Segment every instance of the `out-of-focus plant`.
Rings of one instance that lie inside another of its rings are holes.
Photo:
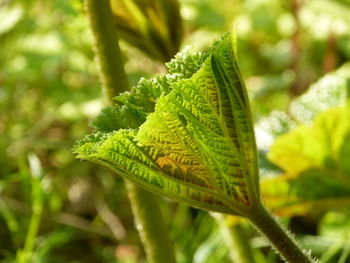
[[[41,262],[81,260],[96,262],[102,261],[109,262],[116,258],[114,249],[127,243],[135,250],[137,238],[131,234],[126,241],[112,234],[92,200],[97,197],[97,191],[91,191],[92,182],[105,186],[103,182],[91,180],[92,174],[97,175],[104,171],[75,162],[70,150],[75,140],[87,132],[87,119],[95,115],[101,106],[96,70],[92,63],[91,38],[83,15],[81,1],[20,1],[0,1],[0,17],[2,22],[0,26],[0,108],[2,113],[0,117],[0,197],[1,236],[0,262],[16,262],[15,258],[28,258],[31,254],[34,262]],[[27,164],[27,155],[32,152],[40,159],[44,176],[40,180],[43,194],[38,191],[39,179],[31,175]],[[121,183],[113,180],[103,191],[103,204],[109,208],[111,204],[125,199],[121,190],[107,200],[106,193],[114,186]],[[128,218],[133,218],[126,208],[122,213]],[[39,200],[42,211],[31,207],[38,206]],[[38,220],[41,212],[44,220]],[[132,256],[137,257],[137,249]],[[94,243],[88,242],[94,238]],[[109,213],[116,212],[109,209]]]
[[[25,241],[23,249],[17,252],[17,262],[24,263],[34,261],[35,256],[35,240],[39,230],[40,223],[42,219],[44,198],[43,185],[43,174],[42,167],[40,161],[36,155],[32,154],[28,156],[30,168],[30,174],[33,178],[31,187],[32,195],[32,213],[29,224],[28,230]]]
[[[137,47],[147,55],[162,62],[168,62],[178,51],[181,43],[183,31],[182,26],[182,20],[180,14],[179,4],[177,0],[110,0],[112,11],[113,12],[119,36],[133,46]]]
[[[267,204],[276,214],[296,221],[300,220],[305,225],[314,225],[312,232],[319,228],[318,245],[312,244],[316,239],[312,237],[309,241],[306,237],[302,242],[320,256],[321,262],[346,262],[348,257],[347,230],[343,230],[344,234],[334,236],[330,231],[326,232],[322,229],[328,229],[326,221],[339,220],[348,217],[348,209],[350,205],[350,172],[349,168],[350,120],[349,96],[350,92],[350,68],[348,62],[336,70],[326,75],[312,85],[307,92],[292,102],[290,106],[289,116],[274,113],[264,120],[266,126],[269,122],[273,126],[279,123],[279,129],[275,127],[276,135],[271,134],[273,143],[268,154],[268,159],[280,168],[279,175],[264,179],[262,183],[262,194]],[[339,223],[340,230],[347,227]],[[334,261],[337,257],[339,261]]]
[[[268,159],[283,170],[284,174],[264,181],[262,185],[263,195],[277,213],[287,216],[303,215],[314,212],[323,213],[333,208],[350,204],[350,172],[348,160],[350,146],[350,117],[348,101],[350,88],[350,80],[349,75],[350,69],[349,64],[345,64],[335,72],[330,73],[311,86],[307,92],[292,103],[290,109],[290,114],[293,119],[288,120],[295,128],[286,127],[285,132],[276,138],[268,154]]]

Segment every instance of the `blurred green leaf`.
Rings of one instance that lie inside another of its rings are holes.
[[[9,31],[16,26],[16,25],[20,20],[23,14],[23,8],[19,5],[17,6],[11,6],[13,7],[6,6],[0,7],[0,22],[1,20],[0,27],[0,35],[5,33]]]
[[[130,44],[138,48],[147,55],[162,62],[167,62],[178,52],[182,38],[182,21],[180,15],[178,0],[110,0],[112,10],[115,16],[116,25],[121,38],[125,40]]]
[[[287,174],[296,175],[311,169],[318,169],[320,168],[333,169],[335,173],[339,169],[341,173],[340,166],[341,150],[346,151],[350,142],[345,140],[347,135],[350,130],[350,116],[347,107],[341,107],[328,110],[318,115],[312,126],[299,126],[294,130],[277,138],[268,155],[269,159],[283,169]]]
[[[291,131],[277,138],[272,146],[268,156],[270,160],[284,171],[285,175],[263,181],[262,186],[262,194],[267,202],[277,212],[285,215],[309,213],[313,211],[326,211],[329,209],[346,205],[350,205],[350,176],[348,162],[350,122],[350,114],[348,106],[344,106],[330,109],[318,115],[311,126],[302,125]]]
[[[350,112],[347,102],[349,91],[349,80],[350,64],[345,64],[337,70],[323,77],[309,88],[307,92],[292,102],[290,113],[293,119],[292,126],[301,123],[290,131],[290,127],[278,134],[278,130],[272,126],[265,123],[269,128],[263,128],[264,122],[260,122],[258,127],[267,133],[274,141],[267,156],[271,162],[281,168],[284,174],[276,177],[264,180],[262,184],[262,193],[267,202],[276,212],[286,216],[301,215],[315,211],[324,212],[332,208],[337,208],[350,204],[350,172],[348,159],[350,143]]]
[[[307,92],[292,102],[290,109],[291,115],[298,121],[305,124],[311,123],[315,116],[319,113],[331,107],[343,105],[350,96],[350,63],[346,63],[335,71],[326,75],[319,80],[315,83],[311,85]]]

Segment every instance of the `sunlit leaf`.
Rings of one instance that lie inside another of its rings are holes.
[[[115,98],[118,103],[113,106],[104,108],[99,116],[93,121],[92,126],[102,132],[109,132],[125,128],[137,128],[145,121],[147,116],[154,111],[156,100],[162,95],[169,94],[172,89],[172,84],[182,79],[190,78],[193,74],[197,72],[203,63],[207,55],[203,52],[197,52],[190,48],[186,48],[177,54],[170,62],[165,63],[169,73],[165,75],[158,75],[149,79],[142,78],[132,90],[121,94]]]
[[[189,78],[181,79],[171,84],[171,92],[163,95],[156,102],[155,111],[148,116],[146,122],[136,130],[124,129],[110,133],[93,135],[84,140],[76,149],[79,158],[85,159],[102,164],[111,168],[121,175],[151,190],[203,209],[233,214],[240,213],[253,202],[257,200],[258,186],[256,152],[253,129],[251,123],[249,104],[244,86],[238,68],[231,35],[227,34],[216,42],[206,55],[206,59],[201,65],[200,69]]]
[[[280,214],[289,215],[312,212],[312,207],[319,207],[318,211],[324,211],[328,209],[350,204],[349,198],[350,194],[349,152],[350,138],[350,114],[348,106],[344,106],[330,109],[318,115],[311,126],[301,125],[294,130],[279,137],[274,143],[268,156],[272,162],[276,164],[287,174],[263,181],[262,186],[262,194],[269,205]]]
[[[308,124],[312,122],[316,115],[325,110],[331,107],[337,106],[344,105],[347,99],[350,95],[350,64],[346,63],[335,71],[326,75],[316,82],[317,83],[312,84],[307,92],[295,100],[291,105],[290,112],[294,118],[296,120],[302,123]]]
[[[336,181],[331,171],[321,170],[314,170],[301,174],[297,177],[286,175],[282,175],[268,179],[263,180],[261,184],[261,193],[266,204],[275,214],[286,217],[299,216],[315,213],[320,214],[336,208],[340,209],[350,205],[350,187],[346,184]]]
[[[269,155],[269,159],[279,166],[289,174],[297,174],[309,169],[325,167],[331,169],[336,169],[340,167],[336,165],[341,157],[340,150],[343,144],[348,142],[344,139],[350,129],[350,124],[349,113],[346,106],[341,108],[334,108],[320,114],[315,120],[312,126],[300,126],[294,130],[277,138],[271,149]]]

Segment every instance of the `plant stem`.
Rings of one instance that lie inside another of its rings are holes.
[[[250,245],[244,230],[240,224],[235,224],[231,226],[228,229],[230,236],[229,238],[233,241],[229,242],[234,245],[231,246],[234,247],[236,251],[236,261],[234,262],[241,263],[254,263],[253,253]]]
[[[165,231],[166,227],[163,220],[160,208],[157,204],[156,197],[151,193],[141,188],[130,182],[126,182],[129,197],[135,217],[135,222],[142,240],[146,244],[145,249],[149,259],[152,262],[175,263],[175,258],[173,246],[168,240],[167,232]]]
[[[19,263],[23,263],[32,262],[35,245],[36,238],[38,233],[43,212],[43,194],[41,185],[42,175],[41,165],[39,160],[37,156],[33,154],[28,156],[30,167],[30,172],[32,177],[31,180],[32,191],[31,195],[32,201],[32,211],[29,224],[28,230],[25,241],[23,250],[19,253],[17,259]]]
[[[223,236],[227,245],[230,250],[230,255],[234,263],[255,263],[253,256],[253,252],[250,245],[248,238],[247,238],[244,230],[239,222],[234,222],[231,224],[228,223],[225,216],[221,214],[217,214],[214,216],[220,227]]]
[[[314,263],[311,257],[304,252],[302,250],[296,243],[290,235],[274,218],[266,209],[263,205],[259,205],[248,217],[258,230],[260,230],[268,239],[282,256],[287,262],[294,263]]]
[[[129,90],[129,86],[126,74],[124,69],[122,57],[118,41],[118,38],[111,11],[110,5],[108,0],[85,0],[86,11],[89,19],[95,42],[94,45],[94,50],[99,66],[99,75],[102,85],[102,89],[106,105],[113,105],[113,98],[120,93]]]
[[[95,53],[99,63],[99,71],[104,97],[107,105],[113,105],[113,97],[124,91],[129,90],[129,86],[124,68],[116,30],[113,21],[109,0],[85,0],[86,9],[95,41]],[[130,201],[141,237],[149,261],[153,263],[176,263],[173,246],[168,238],[166,229],[158,201],[152,194],[138,187],[130,182],[126,182],[128,189]]]

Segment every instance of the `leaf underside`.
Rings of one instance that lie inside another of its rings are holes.
[[[253,198],[258,192],[258,184],[256,174],[256,153],[253,129],[252,129],[249,104],[244,86],[237,66],[231,34],[227,34],[216,42],[212,48],[206,53],[206,58],[200,65],[200,69],[189,78],[183,78],[170,84],[169,93],[163,93],[156,102],[154,112],[149,114],[145,122],[137,129],[122,129],[107,133],[98,133],[87,138],[76,149],[77,157],[95,162],[109,167],[118,173],[150,190],[203,209],[232,214],[240,214],[243,209],[251,204]]]

